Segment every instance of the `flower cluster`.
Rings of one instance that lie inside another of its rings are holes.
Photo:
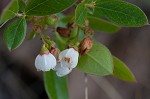
[[[56,75],[60,77],[64,76],[68,74],[77,66],[78,62],[79,55],[83,55],[87,53],[92,47],[92,41],[91,37],[93,36],[94,32],[90,27],[89,29],[89,22],[90,21],[86,20],[84,29],[82,29],[84,32],[84,37],[82,41],[79,40],[81,39],[78,39],[80,27],[76,25],[73,21],[67,22],[69,23],[65,26],[67,27],[57,27],[56,30],[57,34],[64,38],[68,38],[69,39],[67,42],[66,46],[70,47],[69,48],[64,50],[61,52],[60,51],[56,46],[56,44],[50,37],[50,36],[45,35],[41,32],[44,30],[49,26],[54,26],[58,23],[59,19],[56,15],[49,15],[47,16],[41,17],[37,17],[33,16],[30,20],[31,20],[33,25],[31,33],[30,32],[29,37],[30,41],[32,39],[38,35],[40,36],[42,41],[44,44],[38,56],[36,57],[35,62],[35,66],[38,72],[39,71],[48,71],[52,70],[56,71]]]
[[[50,49],[49,51],[45,44],[43,46],[39,55],[36,57],[35,62],[35,66],[38,71],[50,71],[51,69],[55,71],[56,71],[56,75],[60,77],[64,76],[70,73],[73,69],[74,68],[76,67],[78,63],[79,54],[80,52],[80,55],[82,55],[88,52],[92,47],[92,39],[88,37],[84,39],[83,39],[80,44],[79,47],[79,53],[76,49],[74,48],[70,48],[66,49],[61,52],[60,52],[58,48],[56,48],[56,46],[54,42],[50,42],[48,43],[52,46],[48,48]]]
[[[74,67],[75,68],[77,66],[79,54],[78,51],[77,52],[74,48],[70,48],[63,51],[59,53],[59,50],[57,48],[53,48],[49,51],[44,45],[41,50],[41,53],[36,57],[35,62],[35,67],[36,67],[38,71],[48,71],[52,69],[56,71],[57,76],[61,77],[66,75],[70,73]],[[58,60],[57,58],[58,56]]]
[[[51,40],[49,36],[43,36],[43,34],[41,34],[41,29],[45,28],[43,26],[43,28],[38,25],[39,22],[36,21],[36,18],[32,18],[34,19],[33,22],[35,24],[33,28],[34,30],[35,31],[41,35],[42,40],[44,43],[44,45],[41,50],[40,54],[36,57],[35,62],[35,67],[36,67],[38,71],[50,71],[51,69],[55,71],[56,71],[56,75],[60,77],[64,76],[68,74],[76,67],[78,63],[79,54],[80,52],[80,55],[86,54],[92,47],[92,39],[89,37],[94,33],[92,29],[88,28],[88,22],[86,23],[86,27],[87,27],[84,32],[85,32],[86,37],[79,43],[81,44],[76,45],[72,44],[70,48],[66,49],[61,52],[59,50],[56,46],[55,42]],[[56,29],[60,36],[67,38],[70,38],[72,29],[76,28],[75,27],[75,24],[71,22],[69,23],[68,23],[67,27],[57,27],[57,29]],[[58,19],[54,16],[47,16],[46,19],[48,19],[49,25],[52,25],[51,22],[56,22],[57,20]]]

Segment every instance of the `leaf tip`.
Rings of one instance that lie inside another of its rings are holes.
[[[9,47],[8,46],[8,50],[11,52],[13,49]]]
[[[134,75],[133,74],[131,80],[128,81],[130,82],[137,83],[138,82]]]

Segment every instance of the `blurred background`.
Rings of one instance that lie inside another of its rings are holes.
[[[114,34],[109,34],[101,32],[95,33],[95,39],[104,44],[109,48],[112,54],[116,56],[126,63],[133,73],[137,79],[137,83],[129,83],[118,79],[111,76],[104,77],[88,76],[88,79],[89,99],[150,99],[150,41],[150,26],[146,26],[138,28],[122,28],[118,33]],[[37,72],[34,66],[34,60],[38,53],[42,43],[41,44],[40,38],[36,38],[31,41],[26,39],[20,47],[10,53],[6,47],[3,40],[3,31],[7,24],[0,30],[0,99],[48,99],[44,88],[42,76],[42,72]],[[84,80],[84,74],[79,71],[74,69],[72,73],[68,77],[69,86],[68,84],[70,99],[84,99],[84,89],[85,85]],[[127,1],[135,4],[142,8],[150,20],[150,0],[127,0]],[[10,0],[0,0],[0,14],[4,7],[8,4]],[[28,32],[31,28],[29,22],[28,27]]]

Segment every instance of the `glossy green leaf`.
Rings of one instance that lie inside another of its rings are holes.
[[[89,11],[85,8],[84,3],[80,3],[77,7],[75,11],[75,23],[78,24],[83,25],[84,24],[87,17],[87,11]]]
[[[47,71],[49,72],[44,72],[44,82],[46,91],[48,95],[49,99],[69,99],[68,91],[67,86],[67,81],[66,77],[60,77],[56,76],[56,75],[54,71]]]
[[[25,0],[18,0],[19,8],[19,12],[21,13],[25,11],[26,4]]]
[[[15,20],[5,29],[4,34],[4,40],[9,50],[12,50],[16,48],[20,45],[21,45],[21,44],[23,41],[25,37],[26,33],[26,20],[22,18],[19,18]]]
[[[0,18],[0,22],[4,22],[14,17],[15,17],[18,12],[19,7],[18,6],[18,0],[12,0],[9,4],[3,11]]]
[[[147,25],[148,23],[147,17],[146,16],[142,10],[138,7],[130,3],[120,0],[95,0],[96,2],[94,16],[99,17],[101,16],[105,17],[113,22],[118,24],[122,26],[131,26],[129,27],[140,26]]]
[[[79,58],[79,62],[77,67],[80,71],[91,74],[100,75],[102,76],[107,75],[113,74],[113,62],[112,57],[110,52],[105,46],[98,42],[94,42],[92,49],[86,54],[84,55]]]
[[[39,16],[46,15],[54,14],[62,11],[72,6],[76,1],[77,0],[29,0],[29,1],[26,8],[26,14],[29,15],[35,15]]]
[[[132,82],[136,82],[136,80],[134,76],[127,66],[126,66],[122,61],[115,57],[113,57],[114,65],[114,70],[113,75],[118,78],[122,80]]]
[[[89,23],[89,25],[92,29],[105,32],[109,33],[113,33],[118,31],[119,29],[120,31],[120,27],[112,23],[102,19],[94,17],[88,17]]]
[[[79,6],[76,7],[75,14],[75,23],[81,25],[83,25],[84,24],[86,19],[87,19],[87,15],[89,11],[87,7],[86,8],[85,4],[88,3],[92,2],[92,0],[82,0],[84,1],[77,5]]]

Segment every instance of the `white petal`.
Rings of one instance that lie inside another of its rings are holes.
[[[69,63],[62,59],[60,62],[62,68],[63,67],[67,67],[71,68],[71,63]]]
[[[50,53],[49,54],[45,54],[41,55],[40,54],[36,57],[35,62],[35,66],[37,69],[38,70],[44,71],[48,71],[56,66],[56,60],[54,56]]]
[[[66,56],[71,57],[73,57],[75,55],[76,58],[77,56],[78,58],[79,54],[74,48],[69,48],[67,52]]]
[[[62,55],[61,53],[61,57],[65,57],[70,58],[70,63],[64,61],[64,58],[63,58],[59,61],[61,61],[61,66],[66,66],[70,68],[75,68],[77,66],[78,62],[79,53],[77,51],[72,48],[66,50],[64,50]]]
[[[67,49],[65,50],[61,52],[60,52],[59,56],[59,60],[62,60],[63,58],[63,56],[64,58],[67,53],[69,49]]]
[[[62,77],[68,74],[72,71],[72,68],[64,67],[60,66],[60,64],[57,64],[56,68],[55,66],[56,74],[57,76]]]
[[[79,53],[75,50],[72,48],[68,49],[71,50],[67,53],[67,57],[70,57],[71,64],[71,68],[75,68],[77,66],[78,62]]]
[[[47,56],[49,60],[50,58],[50,62],[47,64],[51,66],[51,68],[54,68],[56,65],[56,59],[50,52],[48,56]]]

